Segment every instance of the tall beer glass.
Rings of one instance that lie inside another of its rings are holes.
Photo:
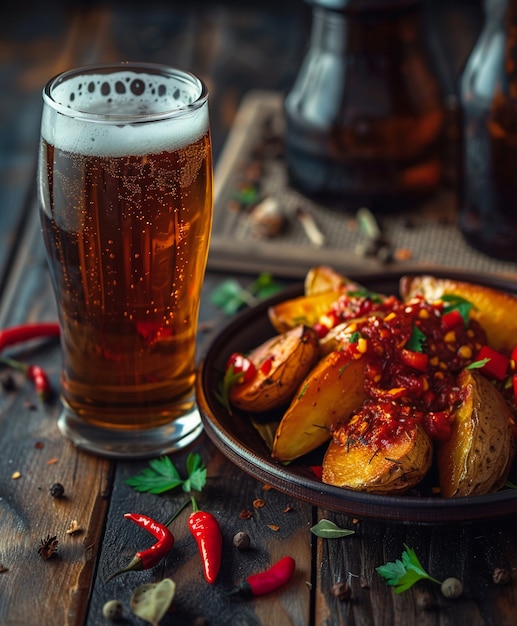
[[[38,180],[42,229],[61,323],[63,359],[61,393],[63,408],[57,425],[77,446],[105,456],[143,458],[166,453],[190,443],[200,432],[201,425],[194,398],[195,350],[200,294],[207,261],[213,210],[213,178],[207,90],[203,82],[191,74],[156,64],[125,63],[91,66],[68,71],[52,79],[44,88]]]

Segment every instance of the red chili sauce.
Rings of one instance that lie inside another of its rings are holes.
[[[346,348],[354,359],[365,359],[365,386],[368,398],[347,424],[334,426],[333,438],[345,444],[362,440],[383,447],[388,446],[402,434],[420,424],[432,439],[447,440],[451,433],[451,413],[461,399],[457,379],[458,372],[474,360],[481,346],[486,344],[486,335],[481,326],[473,319],[466,327],[461,317],[453,327],[443,321],[443,306],[439,303],[431,304],[419,297],[405,303],[392,296],[379,302],[363,303],[362,311],[371,306],[371,312],[376,311],[376,315],[370,315],[352,326],[349,344]],[[338,306],[342,309],[346,320],[349,311],[358,309],[358,303],[353,303],[352,309],[348,309],[345,295]]]

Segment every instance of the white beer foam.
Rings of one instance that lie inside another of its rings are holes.
[[[53,100],[58,103],[57,110],[48,105],[43,108],[41,135],[47,142],[64,151],[90,156],[138,156],[176,149],[196,141],[208,130],[208,106],[188,107],[200,94],[193,84],[170,77],[162,77],[148,74],[119,71],[115,76],[97,75],[73,77],[54,87],[52,91]],[[170,117],[148,123],[131,123],[131,116],[164,114],[182,108],[181,120],[172,122]]]

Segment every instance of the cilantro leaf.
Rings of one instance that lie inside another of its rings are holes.
[[[454,310],[458,311],[463,319],[465,325],[467,326],[469,322],[470,314],[471,310],[476,308],[471,302],[461,296],[454,294],[445,294],[440,298],[447,303],[443,310],[443,314],[449,313]]]
[[[150,460],[147,467],[142,470],[140,474],[127,478],[125,483],[139,492],[146,492],[158,495],[175,488],[181,485],[184,491],[189,492],[194,489],[200,491],[204,486],[206,482],[206,469],[199,454],[191,454],[188,455],[186,463],[188,475],[187,479],[182,479],[177,469],[172,462],[169,457],[165,456],[155,459]]]
[[[388,562],[387,564],[377,567],[376,570],[384,579],[387,585],[395,587],[394,591],[398,594],[404,592],[414,584],[420,580],[426,579],[441,585],[441,583],[426,572],[420,562],[415,552],[404,543],[406,549],[402,554],[401,560],[398,559],[394,562]]]
[[[415,352],[423,352],[423,347],[427,339],[424,333],[415,325],[413,325],[412,333],[405,345],[405,349],[411,350]]]
[[[229,394],[232,387],[235,384],[242,378],[242,373],[240,372],[235,373],[233,364],[230,364],[226,370],[222,381],[216,394],[217,399],[231,415],[231,408],[229,398]]]

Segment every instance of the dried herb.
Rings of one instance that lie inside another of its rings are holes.
[[[355,534],[355,531],[341,528],[339,527],[333,522],[327,519],[322,519],[315,525],[310,529],[313,534],[319,537],[324,538],[330,539],[335,538],[340,538],[354,534]]]
[[[173,489],[179,486],[187,493],[193,490],[201,491],[206,483],[206,477],[207,471],[202,460],[200,455],[191,453],[186,459],[187,478],[183,479],[169,457],[165,456],[149,461],[149,467],[143,469],[138,475],[129,478],[124,482],[139,492],[148,492],[154,494],[160,494]]]
[[[150,623],[154,626],[158,626],[159,622],[166,614],[174,598],[176,585],[170,578],[166,578],[158,583],[154,583],[144,584],[135,589],[130,601],[130,606],[133,613],[141,619]]]

